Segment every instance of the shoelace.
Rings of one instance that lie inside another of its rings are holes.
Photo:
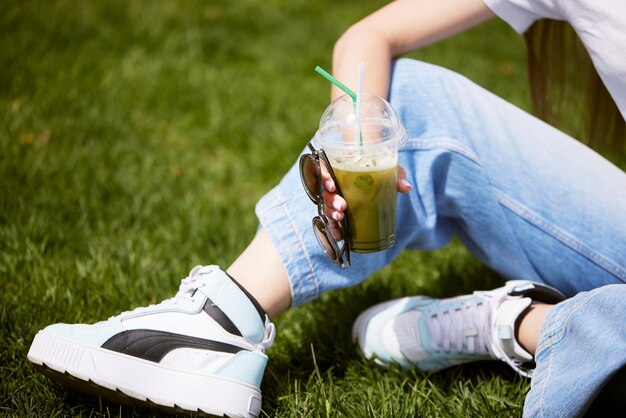
[[[488,301],[469,300],[463,302],[461,306],[448,306],[430,314],[427,319],[427,325],[436,351],[450,352],[452,348],[458,351],[479,354],[490,354],[489,347],[491,339],[490,320]]]
[[[188,276],[181,280],[178,292],[171,298],[166,299],[159,303],[158,305],[167,304],[176,304],[179,299],[189,299],[192,297],[195,290],[203,286],[203,282],[199,279],[202,277],[199,273],[203,266],[198,265],[193,268],[188,275]],[[132,310],[126,311],[114,316],[110,316],[109,320],[126,315],[126,314],[140,312],[143,310],[156,306],[155,304],[149,304],[151,305],[136,308]]]
[[[175,297],[165,300],[164,302],[173,300],[179,298],[188,299],[192,297],[195,290],[203,286],[203,284],[200,279],[203,276],[199,273],[203,266],[198,265],[193,268],[190,272],[188,276],[181,280],[178,292],[173,296]]]
[[[275,325],[266,317],[265,325],[265,329],[262,341],[260,343],[256,344],[253,350],[255,352],[264,352],[273,345],[274,340],[276,332]]]

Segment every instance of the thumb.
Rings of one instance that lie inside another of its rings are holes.
[[[398,166],[398,173],[397,188],[398,192],[403,193],[407,193],[412,190],[412,185],[407,181],[406,176],[406,172],[404,168],[400,166]]]

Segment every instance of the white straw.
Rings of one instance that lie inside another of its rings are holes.
[[[362,97],[363,71],[364,67],[364,63],[360,63],[358,67],[358,80],[356,97],[355,120],[355,140],[362,144],[361,130],[360,125],[360,120]]]

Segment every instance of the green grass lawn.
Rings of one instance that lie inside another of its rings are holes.
[[[0,413],[10,416],[143,416],[159,412],[119,405],[68,391],[43,377],[28,364],[26,354],[35,332],[53,322],[94,322],[139,305],[154,303],[175,293],[180,280],[195,264],[229,265],[256,232],[255,202],[282,177],[316,128],[328,100],[330,85],[312,70],[317,64],[329,69],[333,42],[350,24],[384,4],[376,0],[343,2],[325,0],[115,1],[82,2],[63,0],[3,2],[0,24]],[[350,340],[350,326],[359,312],[377,301],[408,294],[448,296],[499,285],[502,279],[479,264],[458,242],[434,253],[409,252],[359,286],[327,294],[315,302],[282,315],[277,321],[278,333],[263,384],[264,416],[349,416],[353,417],[448,416],[519,416],[529,384],[501,364],[468,365],[432,375],[395,369],[382,370],[360,358]],[[522,39],[502,23],[495,21],[412,56],[455,69],[516,104],[528,109]]]

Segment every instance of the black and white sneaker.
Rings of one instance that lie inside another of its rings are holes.
[[[275,329],[259,305],[235,282],[217,266],[197,266],[182,280],[178,293],[172,298],[155,305],[138,308],[92,325],[80,324],[54,324],[37,333],[28,354],[28,359],[36,365],[42,366],[47,374],[77,389],[92,392],[117,401],[122,397],[170,409],[233,417],[257,417],[261,408],[260,385],[267,362],[265,351],[273,342]]]

